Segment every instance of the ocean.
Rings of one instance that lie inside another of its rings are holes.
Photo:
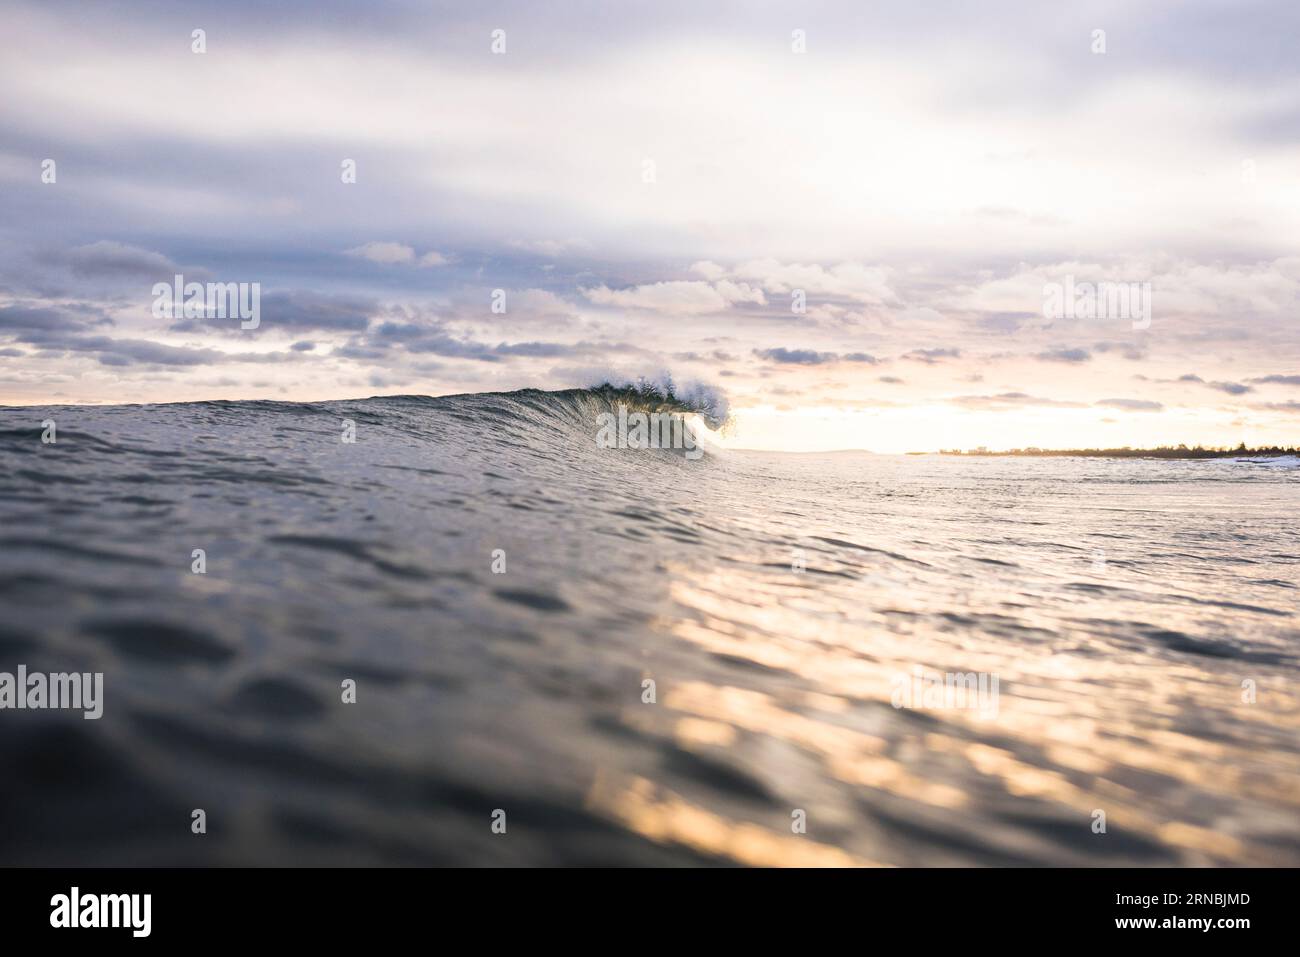
[[[598,447],[596,421],[618,397],[576,390],[295,404],[263,401],[0,409],[0,672],[102,674],[101,716],[42,706],[0,709],[0,863],[48,865],[1300,865],[1300,632],[1296,618],[1300,552],[1294,525],[1300,480],[1295,461],[1186,461],[759,453]]]

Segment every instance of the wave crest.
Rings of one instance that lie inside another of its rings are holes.
[[[665,372],[655,377],[639,376],[634,379],[606,380],[589,386],[588,391],[603,397],[637,403],[649,411],[669,411],[699,414],[713,430],[722,429],[730,419],[730,404],[726,393],[718,387],[697,381],[689,381],[682,385],[676,384],[670,373]]]

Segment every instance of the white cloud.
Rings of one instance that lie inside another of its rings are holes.
[[[508,296],[509,310],[508,314],[511,318],[528,320],[545,319],[558,323],[571,321],[575,314],[574,306],[563,298],[547,290],[532,288],[518,290],[510,290]],[[499,317],[493,317],[493,325],[499,325]]]
[[[762,290],[747,284],[724,281],[714,284],[698,281],[673,280],[616,290],[603,286],[580,290],[594,304],[678,314],[703,314],[723,311],[733,304],[742,303],[764,304],[766,301]]]
[[[709,280],[715,280],[720,278],[726,274],[726,270],[719,265],[713,262],[705,260],[694,263],[690,268],[691,271],[703,276]]]
[[[557,258],[575,252],[588,252],[592,250],[592,244],[584,239],[557,239],[511,240],[509,246],[550,258]]]
[[[1236,333],[1247,319],[1253,321],[1252,331],[1263,331],[1257,320],[1268,319],[1289,324],[1300,307],[1300,259],[1292,257],[1247,264],[1201,263],[1164,257],[1154,261],[1133,259],[1111,262],[1068,261],[1041,265],[1020,264],[1007,275],[982,274],[975,283],[954,289],[938,298],[943,307],[987,312],[1042,313],[1046,284],[1058,284],[1073,276],[1074,283],[1151,283],[1153,322],[1198,319],[1226,333]]]
[[[411,246],[398,242],[375,241],[345,250],[345,255],[384,265],[417,265],[421,267],[436,267],[445,265],[450,261],[442,253],[432,250],[418,257],[415,249]]]
[[[764,293],[761,288],[744,283],[738,283],[727,280],[722,280],[714,284],[714,288],[729,304],[742,303],[752,303],[761,305],[767,303]]]
[[[868,266],[855,262],[844,262],[828,268],[817,264],[783,263],[771,258],[743,262],[732,270],[731,274],[740,278],[757,281],[767,292],[778,294],[785,294],[800,288],[810,295],[818,294],[845,298],[868,304],[878,305],[894,299],[895,295],[890,285],[891,269],[881,266]]]
[[[415,260],[415,252],[413,248],[407,245],[395,242],[384,242],[376,241],[346,250],[344,254],[382,264],[397,264],[410,263]]]

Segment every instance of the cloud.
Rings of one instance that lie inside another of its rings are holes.
[[[1253,387],[1240,383],[1225,381],[1211,381],[1204,384],[1210,388],[1231,395],[1240,395],[1253,392]]]
[[[73,272],[80,276],[116,276],[150,278],[169,277],[181,271],[180,267],[163,254],[115,241],[103,240],[72,248],[67,254],[67,260]]]
[[[1064,348],[1036,354],[1035,358],[1041,361],[1072,363],[1076,364],[1089,361],[1092,357],[1088,350],[1080,348]]]
[[[92,323],[70,313],[65,309],[44,305],[38,306],[11,304],[0,308],[0,333],[5,331],[34,330],[50,332],[61,331],[79,331],[89,329]],[[101,318],[101,322],[109,321]]]
[[[932,348],[930,349],[917,349],[904,354],[902,358],[921,362],[932,365],[944,358],[958,358],[962,355],[960,350],[955,348]]]
[[[1300,375],[1282,375],[1274,374],[1250,379],[1249,382],[1260,384],[1279,384],[1293,386],[1300,386]]]
[[[724,281],[713,283],[697,281],[673,280],[615,290],[603,285],[580,290],[594,304],[675,314],[703,314],[720,312],[737,303],[765,304],[765,300],[762,290],[748,285]]]
[[[167,345],[148,340],[114,339],[100,337],[76,342],[65,343],[65,347],[83,351],[94,351],[101,364],[112,366],[125,366],[139,364],[173,366],[191,366],[221,363],[230,357],[216,349],[197,349]]]
[[[558,258],[576,252],[586,253],[592,251],[592,244],[588,241],[580,239],[540,239],[524,240],[514,239],[507,244],[512,247],[548,258]]]
[[[560,343],[535,341],[499,345],[494,349],[499,355],[537,357],[559,357],[568,356],[589,351],[584,348]]]
[[[710,261],[698,261],[690,266],[691,271],[703,276],[710,281],[714,281],[721,278],[726,274],[726,270],[719,265]]]
[[[1144,346],[1131,342],[1127,343],[1103,341],[1094,344],[1093,351],[1097,353],[1106,354],[1117,351],[1126,359],[1132,361],[1141,361],[1147,357],[1147,352]]]
[[[801,289],[808,297],[827,296],[867,304],[880,304],[894,299],[895,295],[890,285],[891,268],[881,266],[869,266],[855,262],[843,262],[828,268],[818,264],[783,263],[775,259],[765,258],[740,263],[726,274],[732,277],[758,283],[767,293],[785,295]],[[702,268],[716,275],[716,264],[701,261],[691,268],[698,270]]]
[[[1211,389],[1233,395],[1240,395],[1253,392],[1253,388],[1245,384],[1227,381],[1207,381],[1198,375],[1194,374],[1186,374],[1179,377],[1178,382],[1194,383],[1203,385]]]
[[[789,350],[782,347],[763,350],[754,350],[754,355],[782,364],[798,364],[813,365],[833,361],[838,357],[833,353],[805,350]]]
[[[1143,284],[1150,290],[1149,319],[1163,329],[1166,336],[1187,339],[1236,340],[1283,333],[1286,321],[1300,309],[1300,258],[1292,256],[1249,262],[1200,261],[1194,256],[1177,257],[1167,254],[1152,257],[1129,254],[1102,260],[1080,260],[1033,264],[1021,262],[1011,269],[986,270],[973,282],[956,285],[940,295],[937,301],[949,309],[983,317],[984,324],[1015,328],[1014,316],[1025,320],[1020,325],[1058,328],[1130,330],[1136,316],[1131,313],[1093,319],[1049,319],[1044,316],[1045,290],[1072,279],[1078,289],[1085,283]]]
[[[528,288],[517,290],[512,289],[507,292],[508,314],[509,320],[545,320],[557,325],[567,324],[575,318],[575,311],[573,305],[562,297],[546,289],[534,288]],[[476,302],[469,311],[476,316],[481,314],[481,305]]]
[[[453,328],[454,324],[438,316],[413,314],[400,318],[390,318],[376,324],[335,351],[334,355],[360,360],[391,361],[393,349],[412,355],[436,355],[444,357],[491,363],[500,362],[504,358],[559,358],[590,353],[607,354],[626,350],[630,347],[612,343],[581,343],[573,344],[545,341],[502,342],[492,345]]]
[[[345,255],[384,265],[417,265],[423,267],[436,267],[445,265],[450,261],[438,251],[430,251],[417,257],[416,251],[412,246],[396,242],[374,241],[344,251]]]
[[[395,242],[375,241],[345,250],[343,254],[381,264],[400,264],[411,263],[415,261],[416,255],[414,248],[408,245]]]
[[[170,331],[188,333],[203,331],[216,331],[233,335],[262,334],[274,331],[299,332],[308,330],[327,332],[355,332],[364,330],[379,307],[375,301],[364,297],[342,294],[334,295],[305,290],[281,290],[262,294],[260,300],[260,323],[256,330],[241,330],[239,323],[208,316],[178,321],[169,327]]]
[[[1007,311],[994,311],[978,315],[975,319],[975,323],[978,328],[992,332],[1006,334],[1016,333],[1034,321],[1042,320],[1039,313]]]
[[[1100,400],[1094,404],[1100,407],[1112,408],[1126,411],[1157,412],[1161,411],[1165,408],[1162,403],[1155,401],[1125,398],[1112,398]]]
[[[491,348],[480,342],[451,335],[438,321],[383,321],[370,329],[366,335],[348,344],[353,351],[348,354],[356,358],[378,358],[384,355],[384,350],[399,346],[412,354],[429,354],[491,362],[500,361]],[[362,351],[379,349],[379,353]]]
[[[177,346],[146,339],[123,338],[47,329],[31,329],[17,335],[20,341],[37,346],[47,353],[60,354],[89,355],[105,366],[122,367],[138,365],[184,367],[234,362],[239,363],[276,363],[298,358],[290,353],[227,353],[217,349]]]
[[[780,347],[761,350],[753,350],[753,355],[781,364],[812,365],[840,362],[875,364],[879,361],[874,356],[861,352],[842,354],[831,352],[821,352],[810,350],[793,350]]]
[[[261,301],[262,323],[260,329],[343,331],[365,329],[377,307],[373,301],[359,296],[340,294],[324,294],[306,290],[287,290],[263,294]]]
[[[976,410],[997,411],[1016,407],[1035,406],[1054,408],[1080,408],[1085,407],[1083,403],[1045,398],[1021,392],[1008,392],[994,395],[967,395],[951,397],[944,401]]]

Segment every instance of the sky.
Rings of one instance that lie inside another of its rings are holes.
[[[725,391],[734,417],[725,441],[739,447],[800,451],[1300,443],[1300,6],[1288,0],[1107,2],[547,3],[74,3],[0,1],[0,404],[23,405],[249,399],[305,400],[573,387],[645,377]],[[258,327],[211,315],[158,315],[154,285],[183,281],[258,284]],[[1045,304],[1065,284],[1111,283],[1149,292],[1149,315],[1060,315]]]

